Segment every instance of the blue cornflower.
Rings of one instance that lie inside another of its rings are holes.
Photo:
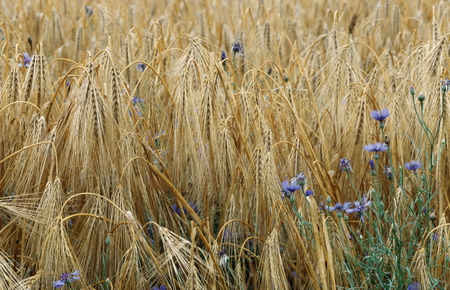
[[[301,186],[304,186],[307,182],[307,180],[303,172],[300,173],[296,175],[290,180],[292,184],[293,183],[295,182]]]
[[[365,146],[364,145],[364,150],[366,150],[370,152],[377,152],[386,151],[388,148],[387,144],[378,142],[373,144],[369,144]]]
[[[418,282],[412,282],[408,285],[407,290],[421,290],[421,284]]]
[[[371,114],[372,118],[380,122],[383,122],[390,114],[387,108],[385,108],[380,111],[375,111],[377,110],[372,111]]]
[[[225,51],[222,51],[221,54],[221,61],[223,62],[227,57]]]
[[[132,101],[133,105],[135,105],[139,103],[144,103],[144,100],[139,98],[138,96],[134,96],[133,98],[132,96]]]
[[[432,238],[434,242],[438,242],[439,240],[439,233],[436,231],[435,231],[432,236]]]
[[[302,186],[297,184],[296,182],[291,182],[290,184],[289,180],[285,180],[285,181],[281,183],[282,188],[281,193],[282,191],[282,200],[286,196],[290,198],[293,194],[296,191],[302,188]]]
[[[439,81],[442,83],[442,87],[441,88],[443,92],[448,91],[448,89],[450,86],[450,81],[448,77],[447,76],[446,80],[442,81]]]
[[[418,161],[416,160],[412,160],[414,161],[408,162],[405,164],[405,168],[409,170],[415,171],[420,168],[421,168],[422,164]]]
[[[386,165],[385,170],[384,172],[383,170],[383,174],[385,174],[388,179],[391,179],[392,177],[392,171],[391,167],[387,167]]]
[[[144,71],[146,67],[147,66],[143,63],[141,62],[137,64],[137,70],[141,71],[139,72],[144,72]]]
[[[173,206],[172,204],[172,208],[177,214],[181,215],[181,208],[176,204],[174,204]],[[185,214],[186,212],[186,211],[183,207]]]
[[[184,213],[187,214],[187,212],[186,208],[182,207],[181,209],[177,204],[173,204],[175,205],[172,205],[172,209],[179,215],[181,215],[181,211],[182,209]],[[189,205],[193,210],[196,214],[197,213],[199,212],[199,208],[197,204],[193,202],[188,202]]]
[[[372,201],[368,201],[367,198],[367,196],[364,196],[361,204],[359,201],[355,201],[354,204],[354,208],[348,208],[346,211],[346,213],[357,213],[358,217],[360,218],[363,223],[364,221],[364,215],[363,211],[365,211],[369,205],[370,206],[372,203]]]
[[[86,5],[85,8],[86,15],[89,17],[92,16],[93,12],[94,12],[94,8],[90,7],[92,6]]]
[[[21,55],[23,56],[23,64],[21,63],[18,64],[19,67],[23,67],[28,68],[31,62],[33,57],[32,56],[30,57],[27,52],[25,52]]]
[[[353,170],[350,164],[350,160],[346,159],[347,158],[344,158],[340,159],[340,161],[339,168],[343,171],[350,172],[348,171],[353,172]]]
[[[165,286],[161,285],[160,286],[156,286],[151,288],[151,290],[166,290],[167,288]]]
[[[64,272],[60,277],[61,279],[57,281],[53,282],[53,287],[57,288],[62,287],[67,284],[69,284],[74,281],[80,279],[78,270],[74,271],[76,272],[70,273]]]
[[[369,161],[369,164],[371,168],[371,170],[374,170],[375,169],[374,162],[371,158]]]
[[[243,51],[243,47],[241,43],[239,42],[235,42],[233,43],[232,44],[232,50],[235,54],[237,53],[241,53],[242,55]]]
[[[281,183],[282,189],[281,191],[284,192],[288,192],[293,193],[298,190],[302,188],[303,187],[299,185],[295,182],[291,182],[290,184],[289,180],[286,180]]]
[[[225,266],[227,263],[229,259],[229,258],[226,254],[226,250],[223,250],[218,253],[218,254],[220,258],[219,263],[220,266]]]
[[[344,212],[350,208],[351,203],[349,202],[344,202],[344,204],[337,202],[334,206],[330,207],[325,207],[329,210],[327,211],[333,212],[331,211],[342,212],[340,213]]]
[[[307,190],[305,193],[306,198],[308,196],[313,195],[313,191],[311,190]]]

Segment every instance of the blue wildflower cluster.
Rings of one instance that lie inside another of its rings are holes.
[[[181,214],[182,209],[184,213],[187,214],[187,209],[183,207],[181,209],[177,204],[173,204],[175,205],[172,205],[172,209],[179,215],[181,215]],[[193,209],[195,213],[197,213],[199,212],[199,208],[197,204],[193,202],[188,202],[189,206]]]
[[[143,102],[145,101],[137,96],[134,96],[133,98],[132,96],[132,101],[133,105],[141,104],[145,103]]]
[[[327,206],[323,207],[328,211],[331,212],[335,211],[340,217],[343,213],[351,214],[349,213],[356,213],[358,218],[363,222],[364,222],[364,211],[366,211],[368,207],[373,203],[369,199],[368,201],[367,196],[363,196],[363,198],[362,202],[358,201],[353,202],[353,208],[351,203],[349,202],[345,202],[342,204],[338,202],[333,206]]]
[[[85,12],[88,17],[91,17],[94,11],[94,8],[88,5],[86,5],[85,8]]]
[[[133,104],[134,110],[138,116],[138,117],[142,117],[143,115],[141,109],[141,108],[145,108],[144,104],[144,100],[138,97],[139,96],[135,96],[131,98],[132,104]],[[132,110],[129,111],[130,116],[134,115],[133,114]]]

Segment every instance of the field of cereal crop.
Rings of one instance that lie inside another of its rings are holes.
[[[450,21],[449,1],[363,0],[244,0],[240,1],[158,0],[89,1],[81,0],[19,0],[0,3],[0,289],[175,289],[251,290],[264,289],[448,289],[450,285],[450,232],[449,223],[450,153],[448,149],[450,122]]]

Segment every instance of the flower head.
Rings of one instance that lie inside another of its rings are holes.
[[[146,67],[147,66],[143,63],[141,62],[137,64],[137,70],[141,71],[139,72],[144,72],[144,71]]]
[[[28,68],[31,62],[33,57],[32,56],[30,57],[27,52],[25,52],[22,54],[23,58],[23,63],[19,63],[18,65],[19,67],[23,67]]]
[[[57,281],[53,282],[53,287],[57,288],[62,287],[67,284],[69,284],[74,281],[80,279],[78,270],[77,270],[72,273],[70,273],[64,272],[60,277],[61,279]]]
[[[344,202],[344,204],[337,202],[334,206],[331,207],[327,207],[327,208],[330,212],[334,211],[339,212],[344,212],[350,208],[351,203],[349,202]]]
[[[221,53],[221,60],[222,62],[227,58],[226,53],[227,52],[223,51]]]
[[[239,42],[235,42],[233,43],[232,44],[232,50],[235,54],[237,53],[241,53],[242,55],[243,51],[243,47],[241,43]]]
[[[286,195],[289,198],[293,198],[294,196],[293,197],[294,192],[302,188],[302,186],[297,184],[294,180],[294,182],[289,182],[289,180],[285,180],[285,181],[281,183],[282,190],[281,191],[283,200]]]
[[[177,204],[173,204],[175,205],[172,205],[172,208],[178,215],[182,215],[181,214],[182,209],[185,214],[187,214],[188,213],[186,208],[182,207],[180,208]],[[197,213],[199,212],[199,208],[197,204],[193,202],[188,202],[189,206],[192,208],[195,213]]]
[[[383,170],[383,174],[385,174],[388,179],[391,179],[392,177],[392,171],[391,167],[387,167],[386,165],[385,170],[384,172]]]
[[[163,285],[159,285],[161,286],[156,286],[151,288],[151,290],[166,290],[167,288]]]
[[[132,101],[133,105],[135,105],[139,103],[144,103],[144,100],[139,98],[138,96],[134,96],[133,98],[132,96]]]
[[[420,168],[421,168],[422,164],[418,161],[416,160],[412,160],[414,161],[408,162],[405,164],[405,168],[409,170],[415,171]]]
[[[421,290],[421,284],[418,282],[412,282],[408,285],[407,290]]]
[[[303,187],[299,185],[295,182],[291,182],[290,184],[289,180],[286,180],[281,183],[282,190],[280,191],[284,194],[291,194],[298,190],[302,188]]]
[[[218,253],[218,254],[220,258],[219,263],[220,266],[225,266],[227,263],[229,259],[229,258],[226,254],[226,250],[223,250]]]
[[[371,168],[371,170],[375,170],[374,162],[371,158],[369,161],[369,164]]]
[[[372,118],[380,122],[383,122],[390,114],[387,108],[385,108],[380,111],[375,111],[377,110],[372,111],[371,114]]]
[[[92,16],[93,12],[94,12],[94,8],[90,7],[92,6],[86,5],[85,8],[86,15],[89,17]]]
[[[307,190],[305,193],[306,198],[308,196],[313,195],[313,191],[311,190]]]
[[[350,208],[346,209],[346,213],[357,213],[358,217],[360,218],[363,223],[364,221],[364,216],[363,212],[367,209],[368,205],[369,207],[372,203],[372,201],[368,201],[367,198],[367,196],[364,196],[362,202],[356,201],[354,203],[354,208]]]
[[[389,148],[388,147],[385,143],[382,143],[378,142],[373,144],[369,144],[365,146],[364,145],[364,150],[371,152],[378,152],[385,151]]]
[[[295,177],[290,180],[292,182],[290,183],[295,183],[295,182],[301,186],[304,186],[307,182],[307,180],[303,172],[300,173],[296,175],[295,176]]]
[[[346,159],[347,158],[344,158],[340,159],[340,161],[339,168],[343,171],[350,172],[348,171],[353,172],[353,170],[350,164],[350,160]]]
[[[450,81],[448,77],[447,76],[446,80],[442,81],[439,81],[442,83],[442,87],[441,88],[443,92],[448,91],[448,89],[450,86]]]

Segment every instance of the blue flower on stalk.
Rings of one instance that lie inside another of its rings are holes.
[[[367,196],[364,196],[363,199],[362,203],[358,201],[355,201],[354,204],[354,208],[350,208],[346,210],[346,213],[357,213],[357,216],[362,220],[360,221],[364,222],[364,213],[363,213],[367,208],[369,206],[372,204],[372,201],[368,201],[367,198]]]
[[[364,145],[364,150],[371,152],[377,152],[386,151],[388,148],[387,144],[378,142],[373,144],[369,144],[365,146]]]
[[[285,180],[285,181],[281,183],[282,191],[281,189],[282,195],[282,200],[285,196],[292,197],[290,196],[294,194],[294,192],[302,188],[302,186],[298,185],[295,181],[293,182],[289,182],[289,180]]]
[[[225,59],[227,58],[225,51],[222,51],[221,54],[221,60],[222,62],[226,60]]]
[[[340,212],[342,213],[347,211],[350,207],[351,203],[349,202],[344,202],[344,204],[337,202],[334,206],[330,207],[327,206],[328,211],[332,212],[333,211]]]
[[[132,101],[133,105],[135,105],[139,103],[144,103],[144,100],[138,97],[139,96],[134,96],[133,98],[132,96]]]
[[[443,92],[449,91],[448,90],[448,89],[450,86],[450,81],[448,77],[447,76],[446,80],[442,81],[439,81],[442,83],[442,87],[441,88]]]
[[[311,190],[307,190],[305,193],[306,198],[308,196],[313,195],[313,191]]]
[[[375,170],[374,162],[371,158],[369,161],[369,164],[371,168],[371,170]]]
[[[407,290],[421,290],[421,284],[418,282],[412,282],[408,285]]]
[[[229,258],[226,254],[226,250],[223,250],[218,253],[218,254],[220,258],[219,263],[220,266],[225,266],[227,263],[229,259]]]
[[[375,111],[377,110],[372,111],[371,114],[372,118],[380,122],[380,123],[384,121],[390,114],[387,108],[385,108],[380,111]]]
[[[62,287],[67,284],[69,284],[74,281],[80,279],[78,270],[74,271],[76,272],[70,273],[64,272],[60,277],[61,279],[57,281],[53,282],[53,287],[57,288]]]
[[[347,158],[344,158],[340,159],[340,161],[339,168],[343,171],[349,172],[353,172],[353,170],[350,164],[350,160],[346,159]]]
[[[438,242],[439,240],[439,233],[436,231],[435,231],[432,236],[432,238],[434,242]]]
[[[188,213],[186,208],[182,207],[180,208],[177,204],[173,204],[175,205],[172,205],[172,209],[179,215],[181,215],[181,214],[182,209],[185,214],[187,214]],[[199,208],[198,205],[193,202],[188,202],[189,206],[192,208],[195,213],[197,213],[199,212]]]
[[[291,180],[290,179],[291,183],[297,182],[296,183],[302,186],[306,184],[307,182],[307,180],[303,172],[300,173],[296,175]]]
[[[241,43],[239,42],[235,42],[233,43],[232,44],[232,50],[235,54],[237,53],[241,53],[242,55],[243,51],[243,47]]]
[[[383,170],[383,174],[385,174],[388,179],[391,179],[392,177],[392,171],[391,167],[387,167],[386,165],[385,170],[384,172]]]
[[[141,62],[137,64],[137,70],[141,71],[139,72],[144,72],[144,71],[146,67],[147,66],[143,63]]]
[[[160,286],[156,286],[151,288],[151,290],[166,290],[167,288],[165,286],[161,285]]]
[[[89,17],[92,16],[93,12],[94,12],[94,8],[90,7],[92,6],[86,5],[85,8],[86,15]]]
[[[23,67],[28,68],[31,62],[33,57],[32,56],[30,57],[27,52],[25,52],[21,55],[23,56],[23,64],[21,63],[18,64],[19,67]]]
[[[408,162],[405,164],[405,168],[412,171],[416,171],[417,169],[421,168],[422,164],[418,161],[416,160],[412,160],[414,161]]]

